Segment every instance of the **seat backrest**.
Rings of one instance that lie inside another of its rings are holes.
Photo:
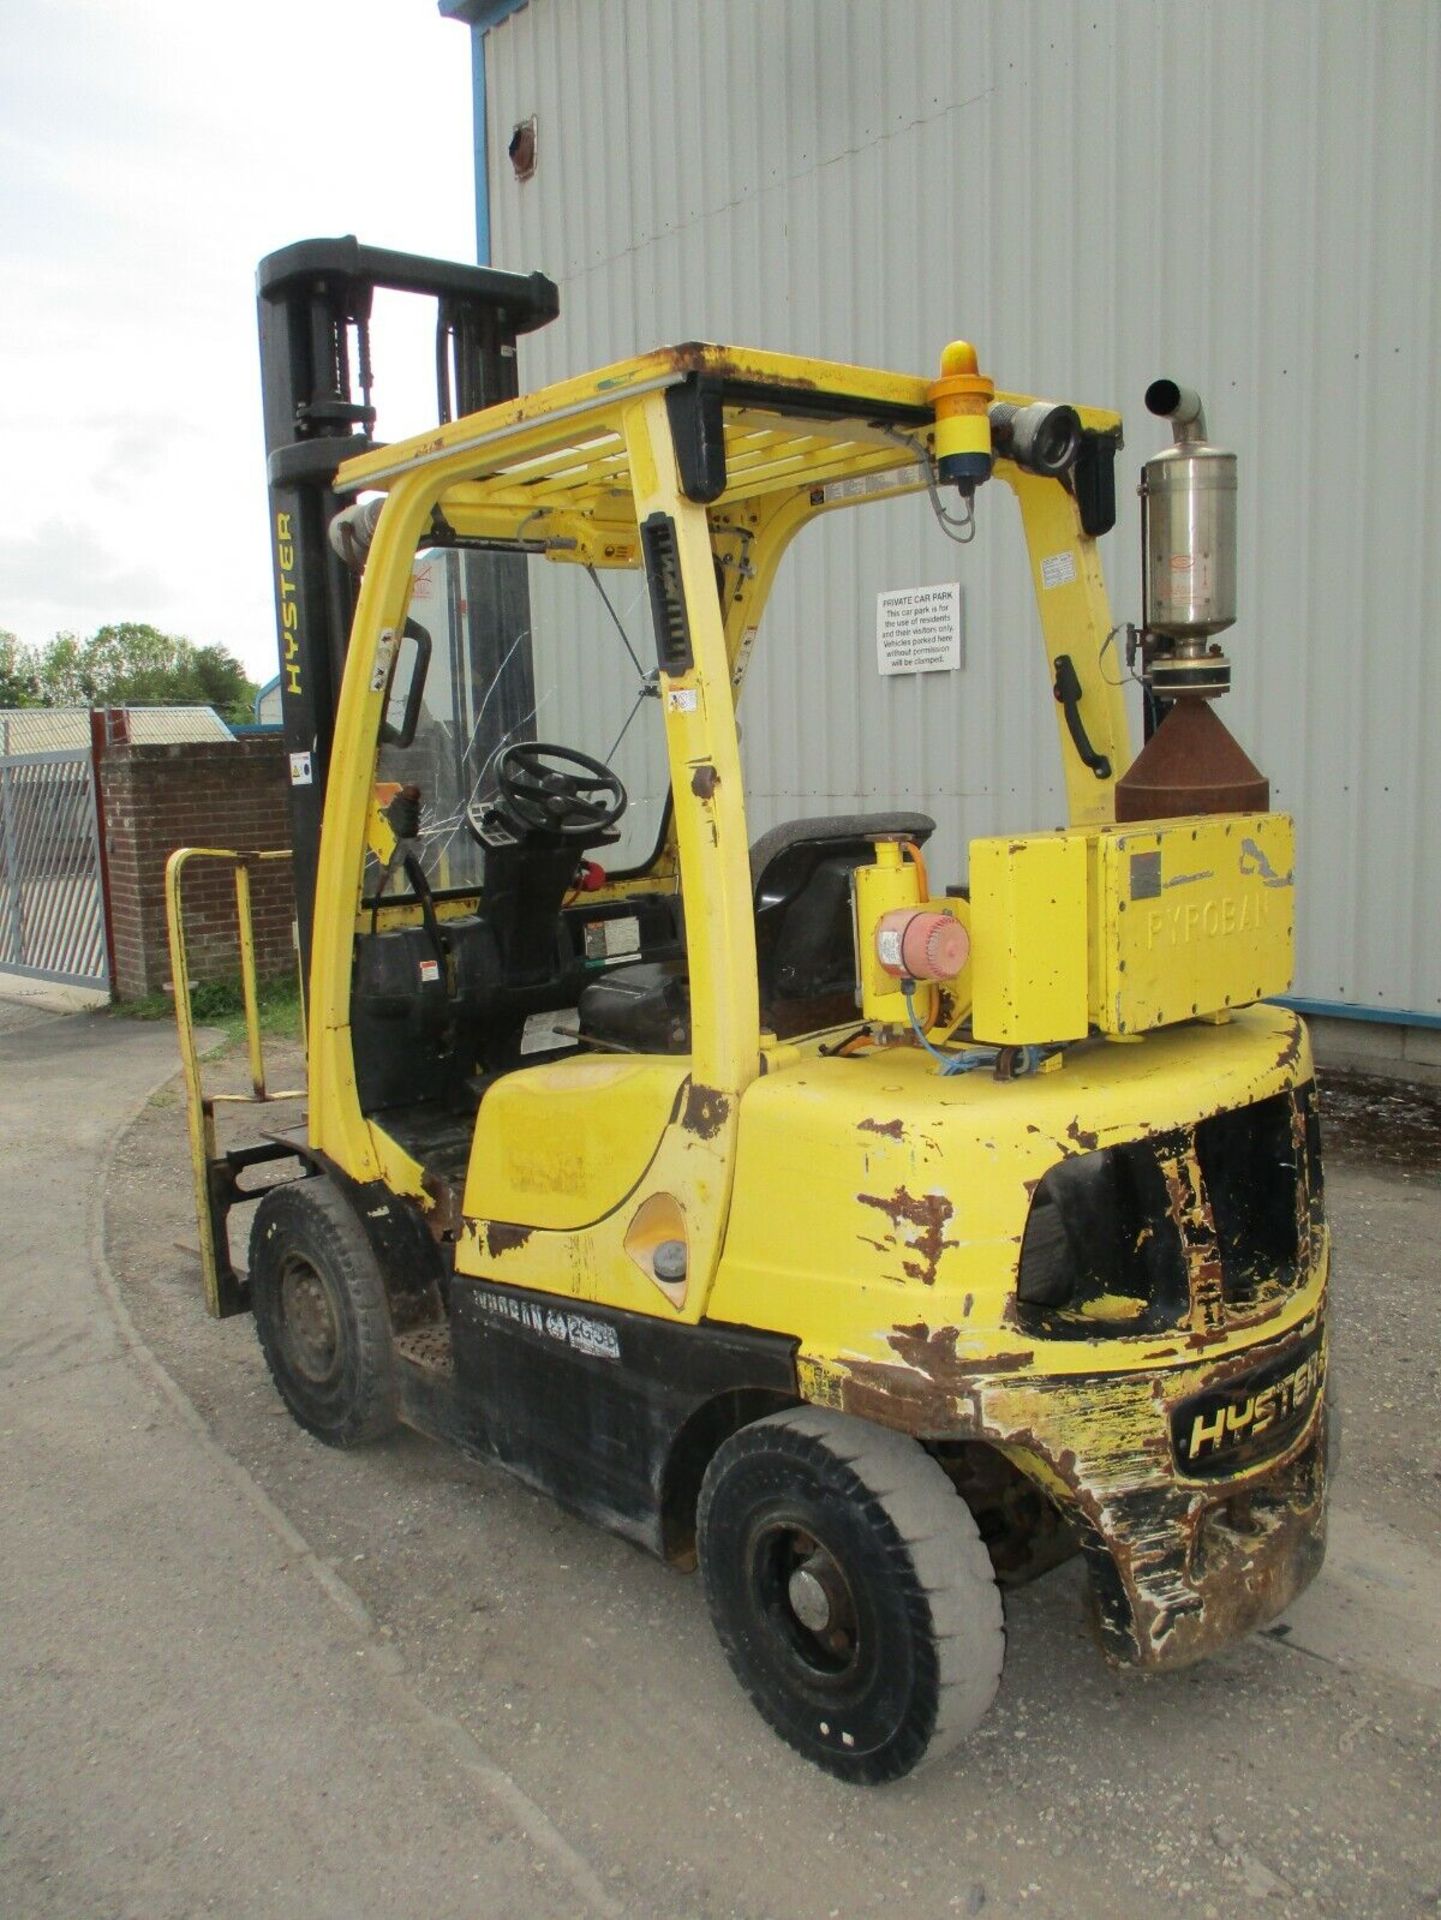
[[[923,813],[897,811],[824,817],[783,823],[756,840],[750,855],[757,938],[757,954],[762,1022],[783,1037],[845,1020],[854,1013],[856,968],[850,897],[850,872],[874,859],[874,838],[897,835],[921,845],[935,830],[935,821]]]
[[[749,853],[753,895],[759,907],[762,881],[771,862],[779,855],[796,846],[809,845],[834,850],[838,844],[864,843],[864,852],[852,865],[871,858],[870,843],[876,836],[899,836],[921,845],[935,832],[936,821],[922,812],[898,811],[828,816],[784,822],[768,830],[753,843]]]

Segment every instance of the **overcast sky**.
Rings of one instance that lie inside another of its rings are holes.
[[[0,86],[0,450],[0,626],[35,644],[66,628],[83,635],[110,621],[138,620],[233,650],[258,682],[275,672],[253,277],[260,256],[303,236],[356,232],[363,241],[469,261],[475,259],[469,33],[423,0],[5,0]],[[434,420],[430,320],[388,352],[382,314],[375,346],[380,435],[391,439]]]

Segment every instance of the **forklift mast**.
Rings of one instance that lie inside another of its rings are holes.
[[[283,720],[288,755],[296,912],[301,965],[308,978],[319,840],[335,715],[354,607],[356,580],[328,542],[329,523],[344,504],[332,490],[339,464],[374,447],[370,334],[372,298],[378,288],[435,300],[438,424],[517,396],[516,340],[557,316],[559,292],[550,280],[366,246],[350,236],[302,240],[264,258],[257,271],[260,355]]]

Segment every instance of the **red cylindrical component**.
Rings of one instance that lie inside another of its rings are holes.
[[[899,908],[883,914],[876,926],[876,952],[880,966],[894,977],[929,981],[953,978],[963,970],[969,953],[969,936],[961,923],[948,913]]]

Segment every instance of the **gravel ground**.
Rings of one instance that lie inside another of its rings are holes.
[[[1148,1680],[1105,1668],[1085,1623],[1083,1581],[1074,1563],[1008,1598],[1008,1665],[994,1712],[960,1755],[878,1793],[845,1788],[808,1766],[771,1737],[735,1687],[710,1631],[699,1586],[559,1510],[502,1474],[409,1434],[354,1454],[326,1450],[290,1422],[269,1382],[248,1320],[209,1323],[199,1305],[181,1096],[173,1086],[154,1098],[122,1140],[107,1200],[108,1251],[126,1302],[146,1341],[228,1451],[360,1597],[420,1702],[460,1722],[589,1859],[625,1913],[715,1920],[820,1920],[898,1909],[914,1915],[1222,1916],[1261,1898],[1273,1914],[1408,1915],[1441,1912],[1441,1578],[1441,1319],[1432,1250],[1441,1238],[1441,1100],[1369,1082],[1330,1085],[1329,1201],[1338,1243],[1332,1338],[1345,1422],[1331,1561],[1287,1623],[1190,1672]],[[239,1109],[224,1124],[245,1134],[255,1118]]]

